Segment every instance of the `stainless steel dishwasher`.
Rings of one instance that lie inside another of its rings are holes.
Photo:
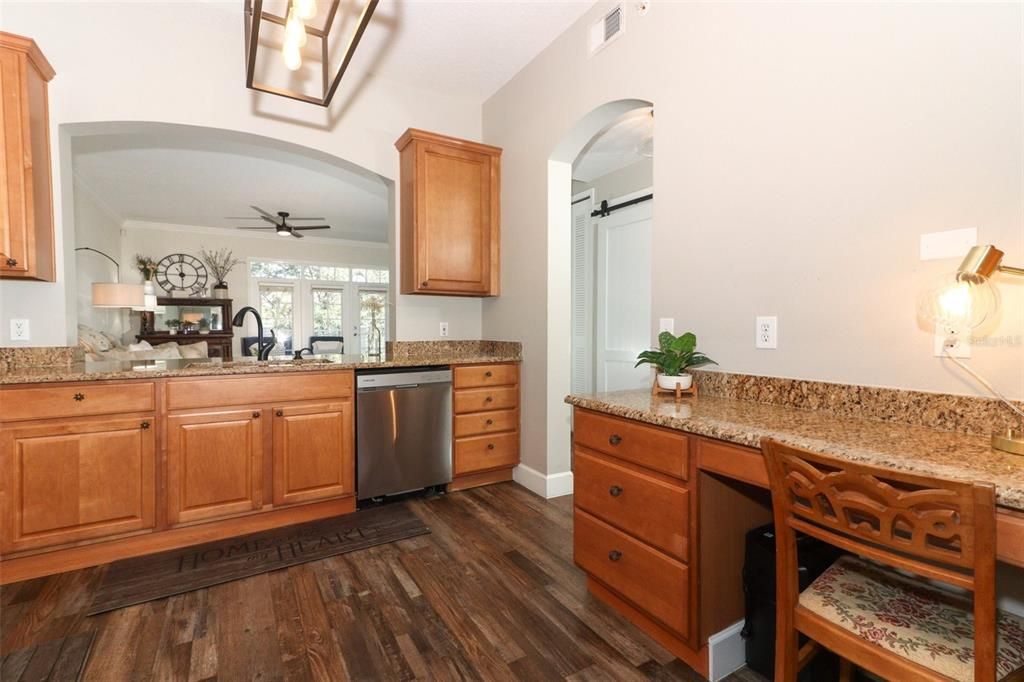
[[[412,491],[448,483],[452,481],[452,403],[451,390],[452,374],[450,369],[413,368],[406,370],[373,370],[357,372],[356,419],[357,465],[357,498],[361,500]]]

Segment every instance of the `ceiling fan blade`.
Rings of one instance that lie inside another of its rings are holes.
[[[325,217],[299,217],[289,216],[288,219],[293,221],[300,220],[298,221],[321,220],[325,220]]]
[[[256,211],[261,215],[266,218],[268,218],[273,221],[277,221],[278,217],[273,215],[254,205],[249,206]]]
[[[297,238],[303,238],[303,235],[293,230],[292,232],[291,230],[291,236]]]
[[[330,229],[331,226],[327,225],[317,225],[313,226],[292,226],[292,230],[311,230],[326,229]]]
[[[236,229],[249,230],[265,230],[276,229],[276,227],[270,226],[236,226]]]
[[[223,218],[226,220],[254,220],[259,219],[259,217],[249,216],[228,216]]]
[[[279,218],[275,220],[269,217],[263,216],[259,216],[259,217],[275,226],[279,226],[285,223],[284,219]]]

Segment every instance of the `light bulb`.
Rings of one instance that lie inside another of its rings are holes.
[[[966,331],[977,328],[996,315],[1000,301],[998,290],[987,278],[977,275],[970,278],[945,275],[936,285],[925,292],[918,300],[918,314],[926,322],[940,332],[951,330]]]
[[[276,233],[279,236],[290,236],[291,232],[288,230],[283,228],[279,228]]]
[[[303,20],[309,20],[315,17],[317,13],[317,6],[315,0],[293,0],[293,6],[298,17]]]
[[[285,43],[283,50],[283,56],[285,67],[291,71],[297,71],[302,65],[302,60],[300,47],[298,45],[291,43]]]
[[[307,41],[307,36],[304,25],[298,15],[296,8],[294,6],[289,12],[284,31],[284,42],[286,45],[290,44],[302,47],[306,45]]]

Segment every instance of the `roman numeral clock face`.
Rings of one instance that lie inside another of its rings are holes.
[[[172,254],[165,257],[158,262],[155,276],[156,283],[171,296],[177,291],[189,296],[198,296],[204,292],[208,279],[206,267],[198,258],[185,254]]]

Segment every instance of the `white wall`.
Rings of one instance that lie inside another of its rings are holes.
[[[569,360],[569,339],[548,339],[548,328],[559,323],[550,307],[569,297],[569,278],[558,271],[569,235],[548,235],[548,159],[584,116],[606,102],[630,98],[651,101],[657,109],[652,334],[658,317],[674,317],[677,327],[695,330],[705,351],[730,371],[972,394],[978,389],[932,356],[932,337],[916,326],[915,298],[934,273],[955,269],[956,259],[926,263],[917,260],[920,233],[975,226],[981,239],[1005,249],[1008,263],[1024,263],[1024,71],[1022,65],[1024,6],[1018,3],[653,3],[644,18],[627,2],[626,33],[591,59],[586,55],[589,24],[611,5],[601,2],[483,105],[484,141],[503,146],[503,297],[483,302],[483,336],[524,341],[523,404],[537,419],[524,418],[523,462],[550,475],[568,467],[568,409],[558,402],[569,386],[547,385],[546,378]],[[1003,320],[992,336],[1012,343],[975,348],[971,364],[1012,397],[1024,397],[1024,286],[1002,277]],[[779,315],[779,350],[754,349],[754,317],[759,314]],[[544,280],[536,264],[548,261],[557,280]],[[558,433],[549,433],[545,410],[561,419]],[[567,197],[570,182],[556,179]]]
[[[244,88],[242,3],[238,2],[153,2],[142,3],[4,2],[2,30],[34,38],[58,73],[49,86],[59,283],[0,282],[0,344],[9,344],[9,318],[28,317],[33,335],[29,345],[62,345],[74,341],[74,326],[67,323],[75,308],[73,264],[65,257],[74,240],[63,232],[70,223],[70,168],[60,160],[59,128],[62,124],[109,121],[153,121],[192,124],[254,133],[311,147],[342,158],[394,181],[398,175],[398,155],[392,144],[409,126],[475,139],[480,137],[480,102],[365,75],[375,54],[358,54],[356,70],[347,74],[329,110],[272,96],[256,94]],[[437,338],[439,321],[446,320],[470,336],[480,336],[480,300],[432,297],[428,300],[399,297],[396,303],[396,339]]]
[[[76,275],[75,281],[76,317],[78,323],[109,332],[123,338],[127,329],[128,316],[123,309],[96,308],[92,306],[91,284],[95,282],[135,281],[131,274],[132,263],[122,256],[121,227],[123,220],[97,196],[76,180],[75,185],[74,219],[77,245],[83,247],[88,247],[101,251],[119,262],[123,273],[105,257],[91,251],[80,251],[75,253]]]
[[[254,305],[250,298],[247,262],[249,258],[293,260],[387,268],[390,262],[388,245],[325,238],[307,237],[301,240],[289,238],[285,240],[275,235],[248,235],[215,228],[126,221],[121,245],[122,263],[134,263],[135,254],[140,253],[157,260],[171,253],[188,253],[198,256],[201,249],[214,250],[222,248],[230,249],[236,258],[246,261],[231,272],[227,281],[234,311],[246,305]],[[127,274],[125,281],[143,281],[138,271]],[[236,337],[234,352],[236,357],[240,356],[240,333]],[[138,318],[133,315],[133,324],[137,324]],[[137,327],[131,331],[137,334]]]

